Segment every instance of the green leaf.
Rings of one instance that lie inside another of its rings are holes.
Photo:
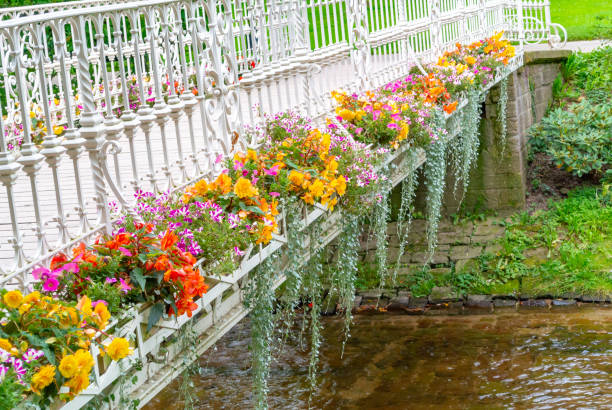
[[[152,327],[159,321],[162,316],[164,312],[164,304],[162,303],[156,303],[156,304],[152,306],[149,316],[149,319],[147,325],[147,332],[149,332]]]
[[[132,281],[138,283],[141,289],[145,291],[146,283],[146,279],[141,269],[139,268],[134,268],[130,274]]]
[[[299,169],[299,166],[297,165],[288,158],[284,158],[285,163],[289,166],[294,169]]]

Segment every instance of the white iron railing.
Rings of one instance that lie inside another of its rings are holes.
[[[330,90],[337,88],[351,90],[378,86],[408,73],[415,60],[430,61],[458,42],[467,43],[502,30],[513,32],[509,17],[517,3],[500,0],[441,0],[437,1],[355,0],[153,0],[74,8],[66,9],[0,21],[0,112],[0,180],[5,188],[0,198],[3,219],[0,224],[4,240],[0,245],[1,280],[5,286],[27,287],[32,266],[46,262],[52,254],[110,228],[109,201],[125,207],[136,190],[166,191],[178,189],[194,179],[215,173],[215,159],[254,142],[242,139],[242,127],[256,122],[257,114],[251,107],[267,113],[293,109],[317,118],[331,109]]]
[[[5,189],[0,195],[0,231],[5,242],[0,242],[0,281],[3,286],[29,287],[31,267],[45,263],[55,253],[112,228],[108,202],[130,210],[130,199],[137,190],[163,191],[180,189],[194,180],[217,173],[217,158],[256,143],[244,139],[243,127],[257,123],[257,111],[274,112],[291,109],[321,120],[331,110],[330,90],[339,88],[350,91],[374,88],[407,74],[417,61],[429,62],[458,43],[468,43],[503,30],[522,39],[527,27],[518,25],[522,2],[498,0],[151,0],[127,3],[85,2],[86,7],[62,5],[57,9],[21,14],[0,22],[0,181]],[[245,255],[237,274],[216,282],[199,303],[194,321],[204,350],[247,312],[241,304],[242,290],[249,271],[286,242],[284,227],[274,241]],[[135,335],[136,357],[143,365],[133,397],[148,401],[176,372],[160,354],[160,348],[188,318],[162,321],[145,337],[141,328],[147,317],[146,309],[115,328],[119,335]],[[115,362],[105,369],[96,363],[93,385],[65,407],[76,409],[107,389],[123,373]],[[504,76],[522,64],[522,40]],[[337,212],[328,218],[330,241],[339,224]],[[317,207],[304,217],[304,226],[325,214]],[[397,166],[393,184],[399,183],[407,167]],[[11,150],[7,145],[22,137],[22,146]],[[390,160],[403,162],[403,153],[398,151]],[[456,129],[451,116],[448,128]]]

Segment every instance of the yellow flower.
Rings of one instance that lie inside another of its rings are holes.
[[[64,132],[64,128],[65,127],[57,125],[59,126],[53,126],[53,133],[56,135],[60,135]]]
[[[304,180],[304,174],[294,170],[293,170],[289,173],[288,178],[291,182],[292,183],[297,186],[301,186]]]
[[[104,303],[99,302],[94,308],[94,312],[93,319],[97,326],[101,329],[105,328],[111,315],[108,309]]]
[[[70,392],[73,397],[78,394],[89,386],[89,373],[78,373],[65,384],[70,388]]]
[[[466,65],[462,64],[458,64],[456,67],[456,70],[457,74],[460,74],[464,72],[468,67]]]
[[[324,185],[322,181],[318,179],[308,187],[311,194],[315,197],[320,197],[323,193],[324,189]]]
[[[125,338],[115,338],[107,345],[105,350],[107,354],[111,357],[111,359],[116,361],[121,359],[127,356],[132,353],[132,349],[130,348],[129,343]]]
[[[31,383],[31,388],[33,392],[40,395],[41,390],[53,382],[55,375],[55,366],[51,365],[46,365],[41,367],[41,368],[37,373],[32,376]]]
[[[0,338],[0,349],[2,349],[8,352],[12,350],[10,349],[13,349],[13,346],[8,340],[4,338]]]
[[[343,175],[331,182],[332,187],[334,187],[337,193],[337,194],[341,196],[345,194],[346,190],[346,180]]]
[[[335,160],[331,160],[327,165],[327,167],[326,167],[328,171],[332,172],[332,173],[336,171],[338,166],[338,162]]]
[[[35,303],[39,302],[41,299],[41,295],[39,291],[34,291],[25,296],[22,303],[29,303],[27,304]]]
[[[84,314],[84,315],[89,316],[92,314],[92,305],[91,301],[89,297],[85,295],[78,301],[76,308]]]
[[[221,190],[222,195],[224,195],[230,192],[232,183],[231,178],[226,174],[220,174],[215,181],[215,185]]]
[[[94,361],[92,356],[89,351],[83,349],[79,349],[74,355],[76,361],[79,368],[79,372],[84,372],[89,373],[94,365]]]
[[[4,302],[8,307],[12,308],[16,308],[22,303],[23,297],[22,293],[18,290],[13,290],[15,291],[10,291],[6,293],[3,297]]]
[[[356,116],[355,112],[352,111],[347,109],[339,109],[337,112],[337,113],[343,120],[351,122],[355,117]]]
[[[250,149],[248,149],[246,159],[249,160],[256,161],[257,159],[257,154],[254,150]]]
[[[467,56],[465,59],[465,60],[469,65],[473,65],[476,61],[474,57],[470,56]]]
[[[60,363],[59,368],[60,373],[66,378],[71,378],[75,376],[80,370],[79,363],[75,355],[68,355],[63,357]]]
[[[258,191],[251,183],[251,181],[241,176],[237,181],[234,187],[234,192],[240,199],[247,197],[253,197],[258,195]]]

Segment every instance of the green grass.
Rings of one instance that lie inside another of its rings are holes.
[[[612,2],[609,0],[551,0],[551,20],[564,26],[568,32],[568,40],[572,41],[579,40],[587,40],[603,38],[612,39]]]

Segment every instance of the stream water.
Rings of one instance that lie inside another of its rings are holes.
[[[612,308],[571,307],[552,310],[503,311],[492,314],[432,315],[423,316],[391,315],[357,315],[342,357],[343,322],[337,318],[325,318],[320,366],[319,387],[312,397],[311,407],[318,409],[531,409],[612,409]],[[242,322],[219,341],[200,361],[203,372],[194,378],[198,409],[252,409],[248,320]],[[293,340],[284,346],[271,368],[269,402],[271,409],[308,409],[309,391],[306,380],[308,369],[308,352],[300,349],[298,340]],[[183,409],[183,403],[178,398],[178,383],[176,380],[148,404],[146,409]]]

